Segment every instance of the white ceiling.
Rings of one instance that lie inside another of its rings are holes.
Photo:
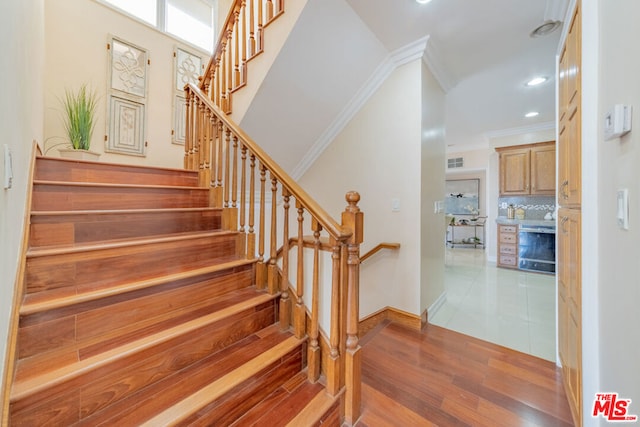
[[[378,79],[385,63],[404,48],[428,38],[426,55],[437,77],[446,87],[446,141],[450,152],[489,146],[489,137],[519,130],[549,129],[554,119],[555,57],[560,31],[543,38],[530,38],[529,33],[544,21],[546,0],[434,0],[423,6],[412,0],[309,0],[239,124],[257,140],[285,170],[299,178],[332,139],[332,132],[339,129],[364,88],[368,94],[373,88],[369,83]],[[526,81],[537,75],[549,76],[550,80],[538,87],[525,87]],[[539,117],[528,119],[523,115],[530,110],[540,111]],[[547,0],[551,2],[564,2],[568,0]]]
[[[452,84],[447,94],[447,142],[450,151],[462,150],[477,146],[487,146],[487,135],[524,128],[547,127],[553,123],[555,110],[555,57],[561,30],[544,37],[534,38],[529,36],[532,30],[544,22],[547,4],[546,0],[434,0],[426,4],[419,4],[414,0],[346,0],[388,51],[393,51],[422,37],[429,36],[429,43],[437,54],[438,67]],[[524,87],[529,78],[539,75],[550,77],[547,82],[537,87]],[[563,17],[567,2],[563,0],[550,0],[549,10],[560,10]],[[538,111],[540,115],[534,118],[525,118],[524,114],[530,111]]]

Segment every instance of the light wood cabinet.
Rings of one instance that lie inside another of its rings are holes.
[[[555,168],[556,162],[555,141],[522,146],[495,148],[499,152],[500,160],[499,164],[500,196],[531,195],[555,195]]]
[[[581,98],[581,2],[578,1],[560,57],[558,68],[559,107],[558,112],[558,203],[560,207],[558,214],[557,266],[558,282],[558,351],[562,368],[562,373],[565,389],[575,425],[582,426],[582,356],[581,352],[582,336],[581,318],[582,314],[581,298],[582,294],[581,279]]]
[[[509,268],[518,268],[518,225],[504,225],[498,224],[498,266]]]

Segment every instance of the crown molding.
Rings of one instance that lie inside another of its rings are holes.
[[[490,139],[494,138],[510,136],[523,134],[543,131],[555,129],[556,126],[555,121],[550,121],[537,124],[525,126],[509,128],[484,133],[483,136]]]
[[[458,81],[449,70],[447,70],[442,61],[439,50],[435,47],[433,41],[427,35],[426,40],[426,47],[424,51],[423,60],[430,70],[438,83],[446,94],[457,85]]]
[[[387,56],[332,122],[317,139],[293,170],[291,175],[296,180],[300,179],[351,120],[396,68],[421,58],[424,54],[429,35],[398,49]]]

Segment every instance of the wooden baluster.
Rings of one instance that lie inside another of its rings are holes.
[[[254,233],[255,201],[255,155],[251,153],[250,160],[250,176],[249,180],[250,184],[249,193],[249,221],[248,219],[249,230],[247,238],[247,258],[252,260],[255,256],[255,231]]]
[[[237,208],[237,191],[238,181],[237,177],[238,173],[238,138],[234,133],[233,138],[233,158],[232,181],[231,207]]]
[[[314,217],[312,220],[312,227],[314,239],[313,270],[312,291],[311,314],[308,354],[308,378],[310,382],[314,383],[320,378],[320,370],[321,360],[319,340],[319,273],[320,234],[323,228]]]
[[[270,245],[270,257],[268,269],[268,288],[270,293],[274,294],[278,292],[280,287],[278,278],[277,257],[277,195],[278,181],[271,172],[272,193],[271,198],[271,222]]]
[[[203,124],[202,122],[203,130],[203,141],[204,143],[202,149],[203,164],[202,179],[200,185],[202,186],[209,187],[211,179],[211,138],[212,134],[211,125],[211,111],[205,107],[203,102]]]
[[[347,309],[345,369],[345,383],[346,387],[345,402],[345,420],[352,425],[356,422],[360,415],[361,407],[361,350],[358,337],[359,311],[359,247],[363,239],[363,214],[357,206],[361,196],[356,192],[350,192],[345,195],[348,205],[342,215],[342,225],[353,232],[347,242],[348,257],[347,262]]]
[[[267,0],[266,5],[266,22],[269,23],[272,19],[274,15],[274,9],[273,1],[271,0]]]
[[[237,223],[233,223],[233,216],[231,202],[231,192],[232,188],[231,173],[231,154],[232,150],[231,139],[231,129],[225,126],[224,152],[224,178],[222,187],[224,201],[223,204],[223,223],[222,225],[224,230],[237,230]]]
[[[240,22],[240,9],[234,13],[234,39],[235,37],[234,44],[234,76],[232,86],[232,90],[236,89],[240,83],[240,62],[239,60],[241,55],[240,52],[240,38],[241,40],[240,31],[241,27]]]
[[[263,19],[263,0],[257,0],[258,2],[257,7],[258,5],[257,28],[257,52],[262,52],[263,48],[263,28],[264,24]]]
[[[226,45],[223,41],[222,46],[219,74],[220,80],[221,101],[219,106],[222,111],[225,112],[227,107],[227,86],[226,79],[227,75],[226,70],[227,65],[226,62]]]
[[[242,12],[242,16],[241,20],[242,24],[241,35],[241,50],[242,54],[241,59],[241,67],[240,71],[241,73],[239,85],[242,85],[246,83],[246,74],[247,52],[247,45],[248,41],[247,39],[248,35],[247,30],[247,18],[246,1],[242,1],[241,8]]]
[[[306,314],[303,300],[304,290],[304,232],[303,228],[304,216],[304,209],[300,202],[296,199],[296,206],[298,214],[298,229],[297,244],[298,248],[297,259],[296,297],[296,304],[294,312],[294,332],[297,338],[302,338],[306,332]]]
[[[283,220],[283,242],[282,265],[281,292],[280,307],[279,311],[280,315],[280,326],[282,330],[288,329],[290,325],[291,309],[291,301],[289,295],[289,221],[290,193],[283,185],[282,189],[283,199],[283,209],[284,213]]]
[[[203,166],[202,163],[202,159],[200,155],[200,149],[203,143],[202,138],[203,138],[202,127],[203,104],[199,97],[196,101],[197,106],[196,109],[196,126],[195,124],[197,138],[196,139],[196,143],[194,147],[194,154],[196,169],[198,172],[199,180],[199,184],[201,181],[201,174]]]
[[[341,244],[332,237],[330,240],[331,248],[332,270],[331,301],[331,310],[329,346],[329,354],[327,359],[326,378],[326,383],[327,392],[334,397],[341,390],[340,371],[340,355],[339,346],[341,338],[340,327],[342,317],[340,308],[341,292]]]
[[[255,0],[250,0],[249,11],[249,47],[248,58],[252,58],[256,52],[256,46],[255,27],[256,29],[255,20]]]
[[[185,101],[186,107],[185,130],[185,147],[184,168],[189,170],[193,170],[192,161],[192,148],[193,144],[192,137],[192,125],[191,121],[192,113],[192,95],[191,90],[186,90],[186,96]]]
[[[258,263],[256,267],[256,285],[258,289],[264,289],[266,286],[266,267],[264,262],[265,242],[265,198],[266,176],[266,168],[262,163],[260,166],[260,196],[259,219],[258,253]]]
[[[241,168],[240,201],[240,214],[239,231],[244,234],[246,231],[245,227],[246,211],[246,170],[247,148],[244,144],[242,144],[241,153]]]
[[[230,183],[230,152],[231,130],[225,127],[225,137],[224,152],[225,156],[224,167],[224,179],[223,183],[224,203],[223,207],[226,208],[230,207],[229,201],[230,199],[230,192],[231,188]]]
[[[232,29],[227,30],[227,35],[228,43],[226,53],[226,71],[227,77],[226,82],[225,91],[227,95],[225,108],[223,111],[228,114],[231,112],[231,99],[233,87],[233,66],[232,49],[233,33]]]
[[[216,128],[215,136],[217,152],[215,164],[215,183],[213,191],[212,189],[211,201],[210,205],[214,207],[221,208],[223,207],[223,184],[222,180],[223,162],[223,147],[224,143],[223,138],[223,122],[216,117]]]

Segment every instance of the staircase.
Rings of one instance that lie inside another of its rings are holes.
[[[247,256],[244,247],[245,233],[223,228],[223,209],[210,207],[210,190],[199,186],[198,172],[43,158],[36,158],[23,303],[21,307],[17,341],[15,371],[10,399],[10,424],[16,426],[58,425],[62,426],[193,425],[341,425],[341,394],[328,394],[321,382],[309,382],[307,370],[307,334],[295,334],[279,320],[282,291],[277,288],[270,292],[255,284],[259,260]]]

